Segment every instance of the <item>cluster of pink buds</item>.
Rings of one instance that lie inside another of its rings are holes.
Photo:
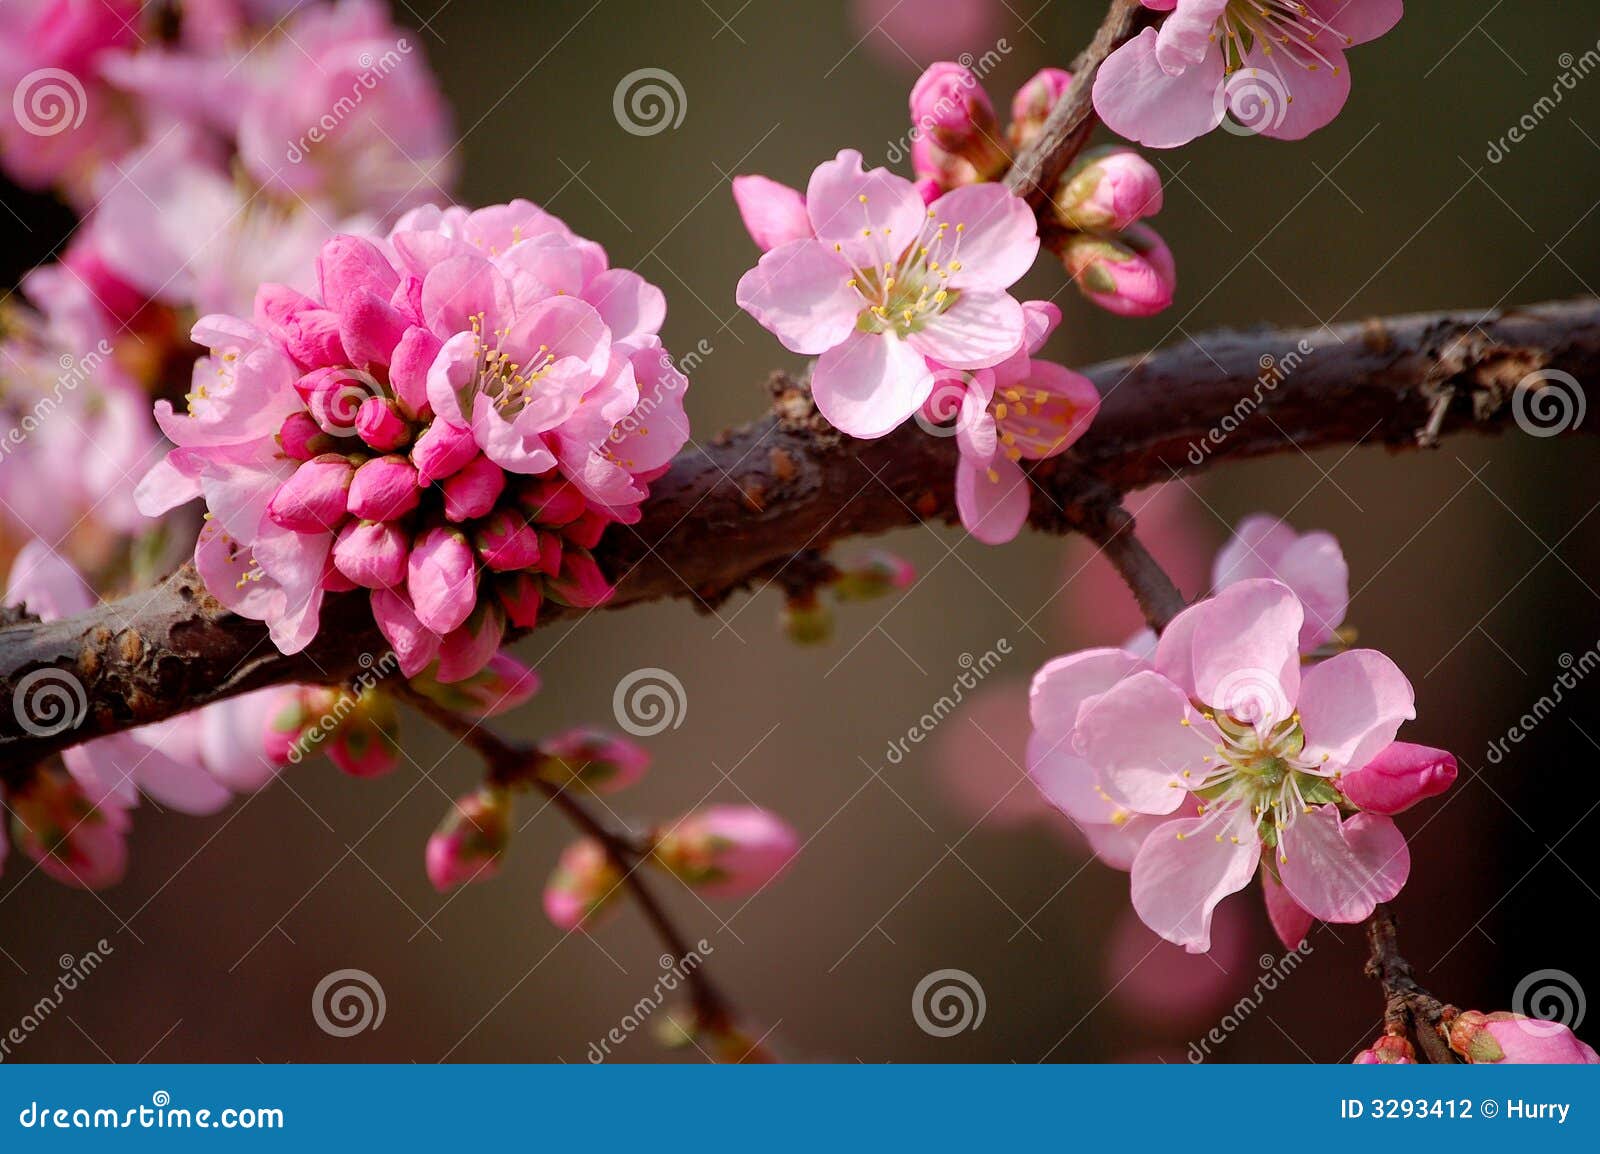
[[[943,193],[963,185],[996,180],[1011,163],[1013,154],[1028,145],[1039,135],[1051,111],[1073,81],[1071,74],[1055,67],[1043,69],[1022,86],[1013,97],[1011,123],[1003,132],[990,98],[978,76],[960,63],[945,61],[930,65],[913,87],[909,101],[913,130],[912,163],[925,199],[930,202]]]
[[[1141,221],[1159,212],[1163,205],[1162,183],[1156,169],[1135,151],[1117,146],[1092,151],[1079,158],[1058,183],[1051,202],[1058,222],[1069,231],[1058,247],[1065,267],[1084,297],[1099,306],[1121,316],[1149,316],[1170,307],[1176,287],[1176,265],[1170,250],[1155,231]]]

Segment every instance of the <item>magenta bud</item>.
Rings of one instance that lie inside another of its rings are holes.
[[[482,668],[470,676],[454,682],[445,683],[425,672],[410,679],[411,687],[453,712],[479,718],[493,717],[510,710],[530,699],[541,687],[541,679],[537,673],[509,655],[502,652],[494,654]]]
[[[341,692],[346,700],[342,710],[334,714],[337,726],[327,744],[326,753],[335,766],[348,775],[361,778],[373,778],[392,772],[400,764],[399,717],[393,698],[376,688],[370,688],[357,695]]]
[[[566,605],[578,608],[590,608],[604,603],[611,595],[613,588],[591,556],[583,549],[569,548],[563,554],[559,576],[547,581],[547,591],[552,598]]]
[[[506,475],[500,467],[486,457],[477,455],[442,482],[445,517],[454,522],[462,522],[484,516],[491,510],[506,484]]]
[[[500,576],[495,583],[495,591],[510,623],[518,629],[531,629],[536,625],[543,598],[543,581],[531,574],[523,572]]]
[[[345,518],[347,500],[355,470],[344,456],[328,452],[302,463],[273,496],[267,508],[268,516],[280,527],[301,533],[316,533],[335,529]]]
[[[540,529],[538,534],[540,554],[537,570],[551,577],[556,577],[560,574],[565,546],[564,538],[558,533]]]
[[[519,495],[519,501],[532,515],[532,519],[546,526],[563,526],[576,519],[586,511],[587,503],[582,493],[577,487],[566,481],[539,480],[525,487]]]
[[[539,561],[538,534],[527,521],[521,512],[502,509],[477,528],[474,539],[477,551],[489,568],[498,572],[508,572],[530,568]]]
[[[1443,794],[1457,777],[1457,763],[1454,756],[1445,751],[1405,742],[1393,742],[1364,767],[1342,775],[1337,784],[1350,802],[1363,811],[1389,816],[1402,812],[1422,800]]]
[[[510,840],[514,810],[512,796],[503,789],[486,788],[460,797],[429,839],[425,853],[425,868],[430,881],[441,893],[463,883],[488,880],[498,873]]]
[[[355,436],[358,431],[357,423],[359,412],[367,400],[384,395],[382,385],[368,373],[346,366],[319,368],[299,379],[294,386],[317,424],[328,434],[342,438]]]
[[[642,747],[618,735],[597,729],[575,728],[538,742],[538,750],[542,756],[537,772],[542,780],[562,788],[578,784],[598,794],[614,793],[638,781],[648,769],[651,757]]]
[[[1008,137],[1014,149],[1020,150],[1033,142],[1042,131],[1047,119],[1072,82],[1072,74],[1059,68],[1047,67],[1038,72],[1018,89],[1013,98],[1011,108],[1012,120],[1008,130]]]
[[[570,932],[582,926],[590,928],[621,892],[622,872],[599,843],[588,838],[569,845],[560,856],[557,867],[546,886],[543,897],[545,914],[559,929]]]
[[[995,111],[980,81],[968,68],[953,62],[939,62],[930,66],[913,86],[909,102],[913,127],[927,136],[942,150],[957,156],[971,164],[981,179],[987,179],[1006,165],[1008,158],[999,140],[1000,133]]]
[[[342,529],[333,547],[333,561],[338,571],[358,586],[369,588],[390,588],[405,585],[409,538],[392,522],[352,521]]]
[[[415,441],[411,453],[412,460],[417,469],[419,485],[426,486],[455,473],[476,456],[478,449],[471,431],[436,417]]]
[[[426,628],[442,636],[449,634],[465,623],[476,604],[476,570],[473,552],[459,531],[439,527],[428,531],[414,546],[408,558],[407,588],[418,619]]]
[[[569,542],[585,549],[593,549],[598,545],[605,531],[613,522],[612,518],[596,510],[589,510],[563,528],[563,534]]]
[[[1538,1019],[1503,1011],[1485,1014],[1477,1010],[1458,1013],[1448,1026],[1448,1039],[1451,1049],[1470,1064],[1600,1064],[1600,1054],[1576,1037],[1569,1027],[1558,1021]]]
[[[774,879],[798,853],[801,840],[788,824],[767,810],[751,806],[718,806],[695,811],[656,835],[652,860],[709,896],[739,896],[757,891]]]
[[[1414,1049],[1405,1037],[1397,1035],[1383,1035],[1368,1048],[1359,1053],[1351,1064],[1416,1064],[1416,1057]]]
[[[285,455],[291,459],[304,462],[322,453],[331,451],[334,447],[334,439],[325,434],[309,412],[302,410],[289,414],[276,437]]]
[[[1143,218],[1155,215],[1163,207],[1163,195],[1160,175],[1148,161],[1132,150],[1113,148],[1089,154],[1079,160],[1059,181],[1053,202],[1057,218],[1068,227],[1082,231],[1121,232]]]
[[[1107,236],[1079,233],[1070,236],[1062,252],[1062,262],[1086,299],[1115,314],[1125,316],[1152,316],[1171,305],[1176,285],[1176,269],[1169,249],[1154,231],[1139,223],[1119,235]]]
[[[369,446],[381,452],[387,452],[398,449],[409,442],[411,435],[411,428],[400,412],[398,403],[387,397],[370,396],[362,401],[358,410],[355,423],[358,433]]]
[[[416,470],[406,458],[401,456],[388,456],[367,461],[358,468],[351,483],[347,500],[348,511],[358,518],[374,521],[392,521],[404,516],[418,506],[419,496]]]

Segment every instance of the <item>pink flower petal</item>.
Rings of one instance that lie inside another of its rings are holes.
[[[932,391],[934,378],[922,356],[906,342],[893,335],[851,332],[844,342],[822,354],[813,370],[812,385],[814,399],[823,416],[838,429],[855,438],[870,439],[886,435],[915,413]]]
[[[1293,900],[1314,917],[1336,923],[1357,923],[1370,916],[1378,903],[1392,900],[1400,891],[1409,873],[1410,857],[1404,837],[1390,818],[1360,813],[1341,822],[1337,806],[1327,804],[1300,816],[1282,835],[1278,860],[1281,881]]]
[[[815,356],[835,347],[851,335],[864,302],[849,284],[853,269],[830,247],[816,240],[800,240],[764,253],[757,266],[743,274],[736,289],[736,302],[781,341],[791,352]]]
[[[806,193],[806,207],[816,236],[829,252],[837,244],[854,267],[878,266],[893,259],[918,237],[927,211],[913,184],[884,168],[863,171],[861,153],[847,148],[813,171]]]
[[[1270,922],[1279,939],[1287,949],[1296,949],[1303,942],[1315,919],[1291,897],[1270,869],[1263,866],[1260,872],[1264,900]]]
[[[1004,290],[1030,270],[1039,249],[1036,217],[1025,201],[998,183],[987,182],[962,186],[937,199],[926,211],[929,225],[948,224],[950,232],[960,231],[951,250],[961,267],[952,271],[947,286],[953,289],[987,288]]]
[[[1084,757],[1101,772],[1105,781],[1137,811],[1152,814],[1170,814],[1185,801],[1188,783],[1199,783],[1207,768],[1204,758],[1214,753],[1215,738],[1207,724],[1194,713],[1183,690],[1154,671],[1140,671],[1122,679],[1106,692],[1082,705],[1077,723]]]
[[[947,310],[930,319],[924,328],[909,335],[905,342],[928,358],[954,369],[977,369],[996,365],[1021,347],[1025,334],[1025,317],[1021,305],[1002,289],[980,288],[961,290]]]
[[[1403,15],[1403,0],[1304,0],[1316,19],[1328,25],[1341,37],[1346,48],[1373,40],[1391,31]]]
[[[1258,865],[1261,849],[1245,807],[1239,807],[1230,814],[1215,812],[1204,817],[1175,819],[1163,823],[1148,836],[1132,864],[1131,892],[1134,908],[1145,923],[1160,936],[1195,953],[1209,951],[1212,914],[1219,901],[1248,884]]]
[[[1214,97],[1225,76],[1221,50],[1212,50],[1201,61],[1186,68],[1180,76],[1169,75],[1157,60],[1157,31],[1148,27],[1139,36],[1110,54],[1094,80],[1093,99],[1097,114],[1115,133],[1153,148],[1178,147],[1214,129],[1221,122],[1223,109]]]
[[[1031,488],[1026,475],[1018,465],[1003,456],[997,456],[985,466],[964,455],[958,459],[955,487],[956,502],[963,526],[980,542],[991,545],[1005,544],[1015,538],[1025,523],[1029,508]]]
[[[732,193],[744,225],[754,241],[764,252],[796,240],[810,238],[813,234],[804,196],[797,190],[761,175],[742,175],[732,179]]]
[[[1314,666],[1306,673],[1297,703],[1306,739],[1304,756],[1323,763],[1329,771],[1360,769],[1391,744],[1402,723],[1415,717],[1413,687],[1391,659],[1373,650],[1350,650]]]

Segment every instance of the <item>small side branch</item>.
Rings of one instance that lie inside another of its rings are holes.
[[[1370,954],[1365,970],[1367,975],[1380,981],[1385,997],[1385,1022],[1389,1033],[1413,1040],[1430,1063],[1453,1064],[1459,1061],[1447,1044],[1445,1033],[1454,1009],[1440,1001],[1416,982],[1410,963],[1399,953],[1396,921],[1389,908],[1380,904],[1368,923],[1367,930]]]

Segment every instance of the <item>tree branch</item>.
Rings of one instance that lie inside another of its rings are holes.
[[[1389,1033],[1415,1039],[1427,1061],[1437,1064],[1458,1063],[1444,1036],[1452,1010],[1415,982],[1411,965],[1399,954],[1396,921],[1387,906],[1379,905],[1367,925],[1370,955],[1364,971],[1381,982],[1386,1001],[1385,1020]]]
[[[1104,398],[1094,427],[1070,452],[1032,467],[1031,525],[1047,532],[1082,531],[1104,543],[1118,540],[1120,494],[1230,460],[1368,442],[1413,449],[1441,394],[1451,392],[1438,432],[1499,432],[1513,424],[1511,398],[1518,383],[1536,369],[1568,373],[1588,390],[1600,386],[1600,301],[1585,299],[1489,313],[1424,314],[1321,329],[1223,332],[1086,370]],[[852,536],[956,518],[952,484],[957,454],[954,438],[929,436],[913,423],[876,442],[843,438],[818,416],[804,387],[775,374],[771,414],[684,451],[653,486],[639,525],[610,528],[597,556],[619,585],[606,610],[675,595],[712,608],[735,591],[780,577],[790,558]],[[162,719],[221,698],[270,684],[340,680],[358,671],[360,657],[387,651],[360,594],[329,598],[319,636],[303,654],[277,654],[260,623],[233,616],[208,595],[190,565],[155,589],[131,594],[75,618],[44,624],[29,620],[0,629],[0,774],[10,774],[71,743]],[[24,728],[16,694],[24,677],[48,667],[68,672],[85,690],[80,724],[45,737]],[[1172,594],[1152,583],[1144,592],[1158,612],[1171,612]],[[1129,545],[1113,548],[1115,556],[1143,568]],[[552,610],[545,622],[569,619],[574,611]]]

